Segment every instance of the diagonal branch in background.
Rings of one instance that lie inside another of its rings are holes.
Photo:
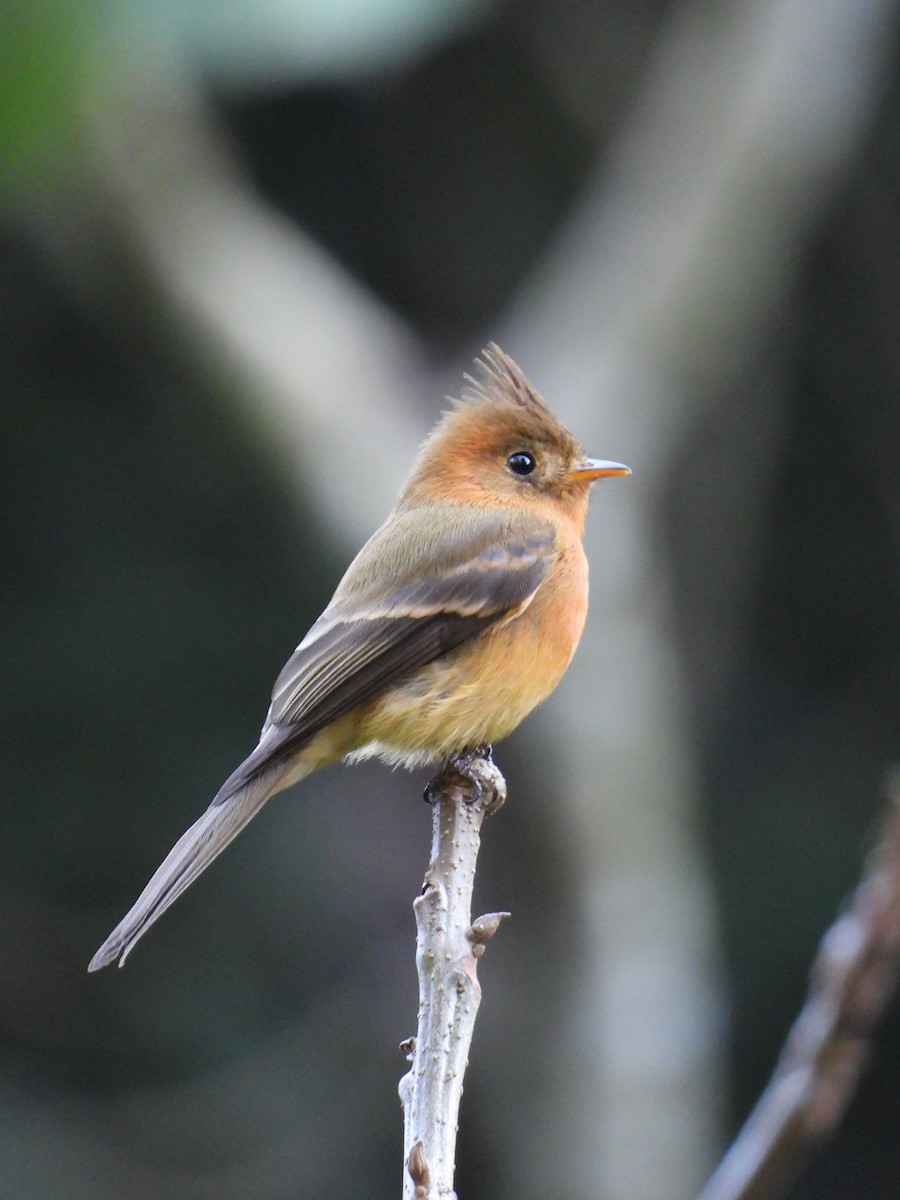
[[[452,1200],[453,1182],[459,1104],[481,992],[477,976],[477,959],[507,913],[493,913],[471,920],[471,902],[483,820],[505,800],[505,780],[490,758],[490,748],[482,748],[450,761],[426,789],[426,797],[433,805],[432,853],[422,892],[413,905],[417,924],[417,969],[419,981],[419,1010],[416,1036],[403,1044],[412,1065],[398,1086],[404,1111],[404,1200]]]
[[[729,1150],[698,1200],[775,1200],[791,1184],[815,1146],[835,1129],[849,1103],[868,1057],[875,1024],[894,995],[900,963],[900,778],[891,787],[891,806],[863,877],[840,917],[825,934],[812,969],[808,998],[789,1035],[771,1081]]]

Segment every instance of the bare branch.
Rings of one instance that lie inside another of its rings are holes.
[[[900,953],[900,780],[892,788],[892,805],[861,881],[842,914],[825,934],[812,969],[808,999],[789,1035],[771,1081],[738,1136],[701,1195],[699,1200],[774,1200],[791,1183],[818,1141],[834,1131],[852,1096],[867,1060],[874,1027],[895,991]]]
[[[412,1063],[399,1088],[404,1110],[404,1200],[452,1200],[458,1114],[468,1056],[481,994],[476,972],[477,960],[507,913],[493,913],[471,920],[471,903],[482,820],[505,800],[505,781],[491,760],[489,748],[482,748],[447,764],[425,792],[434,807],[432,853],[423,891],[414,904],[417,926],[417,964],[420,993],[417,1035],[402,1045]]]

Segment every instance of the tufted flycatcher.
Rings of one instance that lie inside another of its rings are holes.
[[[91,959],[90,971],[124,960],[141,936],[249,822],[269,797],[329,763],[375,756],[409,767],[435,762],[506,736],[555,688],[573,656],[586,619],[589,573],[581,541],[591,485],[597,479],[631,473],[623,464],[587,458],[513,360],[492,344],[477,363],[480,373],[428,437],[390,515],[352,562],[325,610],[309,630],[277,678],[258,746],[224,783],[206,811],[178,840],[129,912]]]

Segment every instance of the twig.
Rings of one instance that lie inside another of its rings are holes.
[[[404,1200],[452,1200],[458,1113],[468,1055],[481,994],[476,972],[477,960],[507,913],[492,913],[471,921],[471,902],[482,821],[505,800],[505,782],[490,758],[490,748],[483,748],[450,762],[425,790],[434,808],[432,851],[422,894],[413,902],[417,925],[417,966],[420,992],[417,1035],[402,1045],[412,1065],[398,1086],[404,1111]]]
[[[892,789],[892,806],[862,879],[843,913],[826,933],[813,966],[808,1000],[793,1026],[770,1083],[724,1158],[698,1200],[775,1200],[793,1181],[815,1144],[835,1129],[849,1102],[868,1057],[874,1026],[894,993],[900,959],[900,781]]]

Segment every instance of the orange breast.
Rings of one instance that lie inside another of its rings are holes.
[[[519,616],[491,628],[376,699],[359,714],[358,743],[374,743],[370,751],[395,760],[440,758],[479,744],[498,741],[512,731],[530,711],[553,691],[571,660],[583,630],[587,608],[587,564],[579,539],[572,539],[561,552],[534,598]]]

